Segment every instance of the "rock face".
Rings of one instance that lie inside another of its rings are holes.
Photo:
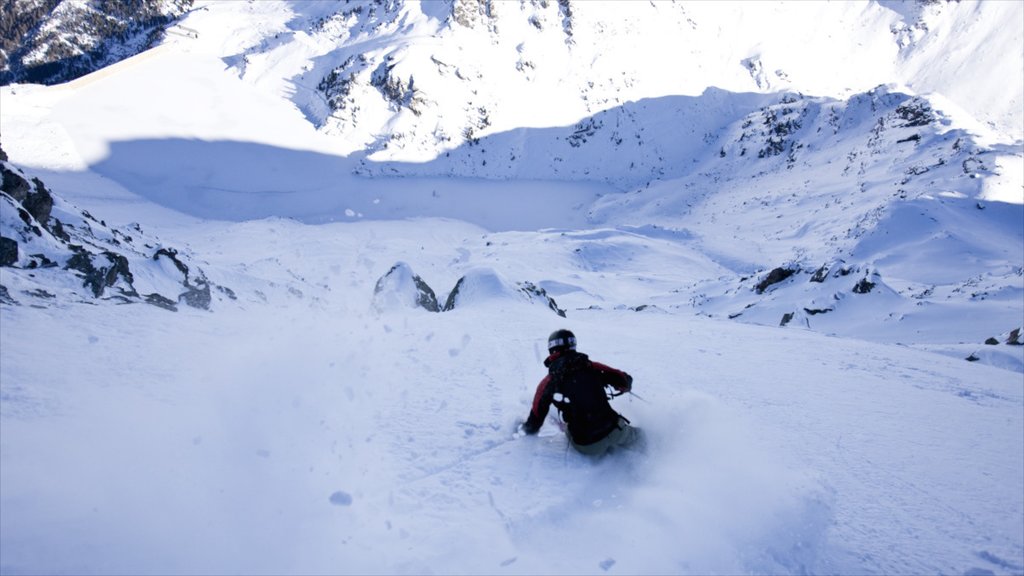
[[[0,236],[0,266],[11,266],[17,262],[19,256],[18,245],[17,241],[12,239]]]
[[[774,269],[760,282],[755,286],[755,290],[758,294],[762,294],[771,286],[779,283],[787,279],[796,273],[799,269],[795,268],[780,267]]]
[[[434,291],[415,273],[409,265],[403,262],[398,262],[376,283],[374,292],[373,305],[379,311],[402,308],[421,308],[431,312],[439,312],[440,308]]]
[[[84,279],[83,286],[90,289],[94,297],[102,297],[106,289],[113,287],[120,281],[128,288],[120,290],[124,296],[137,296],[133,286],[133,279],[127,259],[122,255],[106,251],[98,255],[93,255],[80,248],[67,262],[64,269],[78,272]],[[104,258],[106,262],[101,262]]]
[[[852,292],[856,294],[865,294],[869,293],[873,290],[877,283],[871,281],[866,278],[863,278],[853,287]]]
[[[163,246],[135,224],[125,230],[109,226],[86,211],[78,209],[51,192],[38,178],[27,177],[20,169],[5,160],[0,160],[0,266],[5,267],[2,304],[16,304],[27,297],[35,305],[46,306],[68,301],[97,299],[121,303],[144,302],[174,311],[181,304],[200,309],[209,309],[212,302],[211,284],[201,270],[175,248]]]

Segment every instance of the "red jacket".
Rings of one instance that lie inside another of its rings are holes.
[[[572,350],[552,353],[544,362],[550,372],[538,385],[529,417],[523,427],[524,433],[535,434],[543,424],[553,403],[568,426],[569,437],[577,444],[584,445],[601,440],[619,424],[621,416],[610,407],[605,387],[609,385],[621,393],[631,390],[632,377],[624,372],[600,363],[591,361],[586,355]]]

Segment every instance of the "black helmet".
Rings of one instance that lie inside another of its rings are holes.
[[[548,339],[548,348],[550,352],[569,350],[576,350],[576,338],[572,331],[565,329],[559,329],[552,333]]]

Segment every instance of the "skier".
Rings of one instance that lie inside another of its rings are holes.
[[[571,445],[578,451],[587,455],[600,456],[616,447],[639,449],[641,442],[641,430],[631,426],[628,420],[611,408],[605,388],[610,385],[618,395],[631,391],[632,377],[624,372],[590,360],[587,355],[576,351],[576,337],[570,330],[560,329],[551,334],[548,341],[549,357],[543,362],[550,372],[538,385],[529,418],[519,427],[522,434],[536,434],[542,426],[552,404],[557,408],[567,427],[566,431]]]

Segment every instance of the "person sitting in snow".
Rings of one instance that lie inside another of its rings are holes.
[[[544,423],[552,403],[557,408],[566,426],[566,431],[571,444],[577,451],[587,455],[599,456],[616,447],[638,447],[641,432],[610,406],[606,387],[614,388],[616,396],[631,391],[632,377],[624,372],[590,360],[587,355],[576,351],[576,337],[570,330],[560,329],[551,334],[548,341],[549,355],[544,362],[550,373],[538,384],[530,415],[520,429],[525,434],[536,434]]]

